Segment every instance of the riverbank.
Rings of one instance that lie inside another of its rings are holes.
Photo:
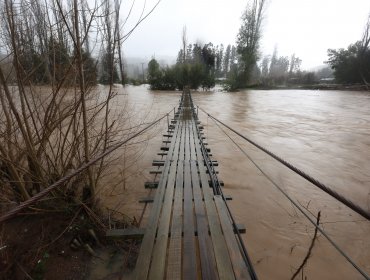
[[[121,279],[134,268],[137,248],[136,240],[114,240],[107,238],[105,232],[113,225],[119,228],[127,227],[127,222],[104,218],[106,216],[94,213],[84,207],[74,207],[68,209],[50,210],[35,208],[29,209],[18,216],[2,224],[0,228],[0,279],[32,279],[36,280],[47,279],[61,280],[68,279]]]
[[[266,90],[330,90],[351,91],[370,91],[370,89],[365,86],[367,85],[357,85],[359,84],[354,85],[334,84],[315,84],[311,85],[281,85],[277,86],[263,85],[254,85],[247,88],[245,89]]]

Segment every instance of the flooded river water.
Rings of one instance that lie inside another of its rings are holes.
[[[235,93],[213,92],[193,92],[194,103],[224,122],[322,182],[370,212],[370,94],[365,92],[285,90],[256,91],[252,90]],[[321,225],[338,245],[365,271],[370,275],[370,223],[349,209],[229,131],[225,131],[239,146],[235,145],[215,123],[203,113],[198,112],[214,159],[219,161],[219,178],[225,182],[224,193],[234,198],[229,204],[237,222],[245,225],[247,229],[243,237],[259,279],[290,279],[305,257],[313,236],[314,228],[255,166],[239,147],[277,184],[289,194],[314,219],[321,210]],[[136,148],[141,150],[140,155],[125,172],[126,179],[115,187],[114,192],[108,188],[105,192],[105,203],[139,220],[144,205],[137,203],[138,198],[148,196],[148,191],[144,189],[144,181],[154,180],[150,172],[152,159],[161,159],[157,156],[166,124],[164,122],[150,133],[148,141],[136,144]],[[324,238],[320,234],[302,275],[295,279],[364,279]],[[156,92],[148,90],[145,86],[122,88],[124,94],[118,98],[130,104],[132,110],[139,119],[148,121],[171,109],[179,102],[180,92]]]

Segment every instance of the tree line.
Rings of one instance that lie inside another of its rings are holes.
[[[2,41],[7,53],[16,47],[17,65],[23,70],[23,77],[27,77],[27,81],[35,85],[44,85],[57,84],[63,82],[64,86],[78,83],[77,75],[71,75],[71,65],[75,64],[78,56],[76,52],[76,40],[70,36],[75,32],[72,28],[76,25],[73,18],[67,18],[66,13],[70,10],[62,1],[51,1],[45,5],[42,1],[36,0],[29,3],[22,1],[18,4],[8,0],[2,4],[2,24],[4,28],[2,34]],[[120,1],[115,0],[114,3],[110,1],[102,2],[98,7],[90,8],[85,0],[80,3],[78,12],[81,36],[83,40],[81,44],[81,61],[83,65],[85,82],[90,85],[115,83],[124,81],[122,56],[121,51],[121,44],[124,39],[120,26],[119,17]],[[19,78],[13,68],[12,61],[15,57],[11,55],[8,64],[2,62],[2,67],[13,81]],[[97,41],[100,41],[99,50],[92,54],[92,49],[96,47]],[[100,27],[100,32],[93,31],[92,23]],[[96,17],[92,12],[99,13],[101,18]],[[14,15],[9,13],[14,10],[18,13]],[[6,27],[11,27],[14,29],[6,31]],[[16,37],[11,40],[12,33]]]
[[[367,21],[365,26],[362,38],[358,41],[350,45],[345,49],[344,48],[336,49],[328,49],[328,63],[334,71],[334,75],[337,81],[341,83],[354,84],[364,84],[369,90],[370,82],[370,14]]]
[[[188,86],[192,89],[197,89],[201,87],[204,89],[208,89],[214,86],[217,79],[226,77],[235,64],[237,54],[235,46],[229,45],[225,49],[223,44],[219,45],[214,45],[212,42],[201,45],[200,43],[188,44],[179,50],[175,65],[161,67],[154,57],[148,64],[148,82],[152,89],[173,90],[177,89],[181,90],[184,86]]]
[[[221,78],[226,78],[226,87],[231,90],[247,86],[251,80],[252,74],[256,69],[259,58],[259,46],[261,35],[261,28],[266,0],[254,0],[248,3],[247,7],[242,16],[242,22],[237,39],[236,46],[228,45],[225,51],[223,45],[215,46],[211,43],[203,45],[197,44],[187,44],[186,29],[184,29],[182,37],[182,48],[179,52],[176,64],[170,67],[161,67],[154,58],[149,62],[148,69],[148,81],[152,89],[182,89],[185,85],[195,89],[201,86],[205,89],[214,86],[216,77]]]
[[[272,56],[265,56],[262,60],[259,68],[257,65],[261,58],[259,50],[259,45],[262,32],[261,28],[264,17],[264,12],[267,4],[266,0],[253,0],[248,3],[242,17],[242,23],[238,33],[236,45],[237,53],[236,63],[227,76],[227,85],[228,89],[233,90],[240,88],[244,88],[253,84],[271,85],[282,84],[313,84],[318,82],[320,77],[326,78],[331,76],[331,71],[327,68],[322,69],[316,73],[312,72],[300,71],[301,60],[293,54],[290,58],[282,56],[278,57],[276,48]],[[327,64],[331,67],[336,81],[340,83],[346,83],[353,84],[360,83],[365,85],[369,89],[370,77],[370,16],[368,17],[361,40],[351,45],[346,49],[329,49]]]

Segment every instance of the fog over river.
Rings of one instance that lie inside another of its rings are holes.
[[[194,103],[232,127],[283,158],[370,212],[370,94],[365,92],[290,90],[249,90],[236,93],[214,92],[192,92]],[[233,197],[229,204],[237,222],[245,225],[247,230],[243,237],[259,279],[289,279],[303,261],[313,236],[314,228],[307,220],[255,166],[208,116],[199,111],[199,116],[204,126],[204,131],[215,161],[219,162],[219,178],[225,182],[224,193]],[[229,131],[225,130],[251,158],[315,220],[317,213],[321,210],[321,224],[334,241],[365,271],[370,275],[370,223],[363,218]],[[144,190],[144,182],[155,179],[149,173],[153,159],[161,159],[158,155],[166,123],[164,122],[149,134],[150,140],[135,146],[143,151],[142,157],[125,173],[131,175],[124,183],[116,186],[114,196],[111,190],[104,192],[103,200],[110,208],[115,207],[129,216],[139,219],[144,205],[137,202],[139,198],[148,196],[148,190]],[[307,279],[363,279],[359,273],[337,252],[323,236],[319,235],[311,256],[303,271]],[[171,92],[149,91],[146,86],[134,87],[130,86],[119,90],[122,95],[118,98],[123,102],[128,102],[133,113],[132,124],[137,119],[149,121],[166,112],[178,104],[181,92]],[[150,210],[149,206],[144,217],[143,226]]]

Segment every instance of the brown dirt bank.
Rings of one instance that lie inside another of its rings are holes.
[[[75,213],[35,211],[29,210],[21,215],[3,224],[0,229],[0,279],[50,279],[54,280],[79,279],[120,279],[126,272],[132,270],[135,259],[136,243],[129,241],[114,241],[105,239],[105,231],[99,226],[95,225],[91,218],[82,210],[77,209]]]

